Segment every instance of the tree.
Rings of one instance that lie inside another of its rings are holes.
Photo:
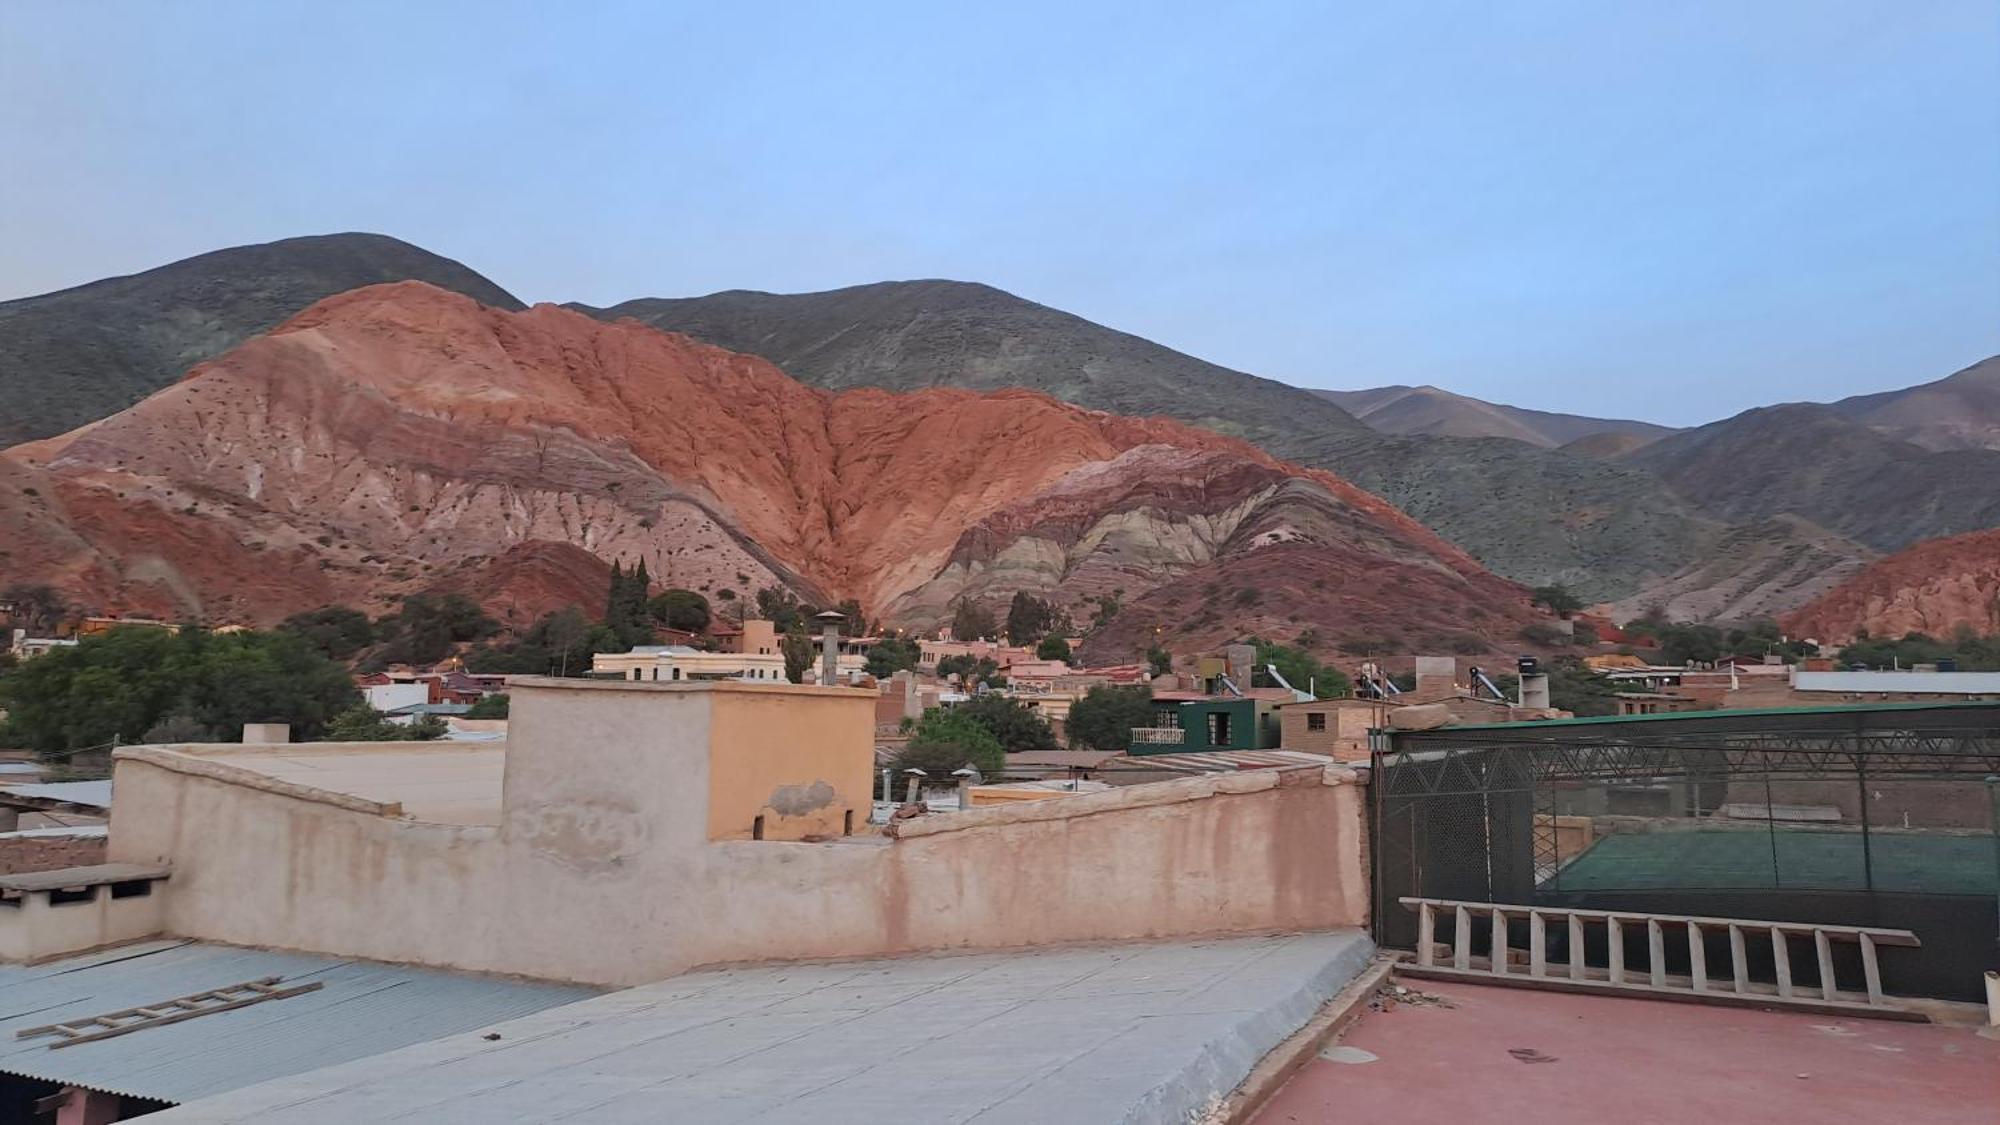
[[[71,615],[71,608],[63,597],[50,586],[42,584],[17,584],[0,593],[0,602],[11,606],[11,618],[16,627],[25,629],[30,635],[52,636]]]
[[[624,651],[653,640],[653,630],[647,604],[650,582],[643,558],[632,571],[624,571],[618,561],[614,561],[609,579],[603,623],[614,635]]]
[[[1010,602],[1005,625],[1006,636],[1012,644],[1023,645],[1052,635],[1065,636],[1073,630],[1068,613],[1050,602],[1021,591],[1015,594]]]
[[[785,633],[780,639],[780,648],[787,678],[791,683],[804,683],[807,670],[812,668],[815,656],[812,640],[803,630],[802,626],[794,631]]]
[[[405,596],[396,614],[379,620],[372,631],[380,644],[370,655],[366,664],[377,667],[392,664],[430,665],[447,657],[458,644],[480,640],[499,631],[500,626],[474,602],[460,593],[419,593]]]
[[[1004,681],[998,674],[998,664],[993,660],[985,657],[975,658],[969,655],[954,655],[942,659],[938,662],[936,671],[940,677],[959,676],[962,684],[969,689],[978,684],[1001,686]]]
[[[843,619],[840,627],[844,636],[859,637],[868,635],[867,623],[857,599],[847,598],[835,605],[832,610],[841,614]]]
[[[981,604],[969,598],[961,598],[955,608],[951,626],[953,639],[967,641],[993,637],[997,632],[997,626],[993,613]]]
[[[772,621],[776,632],[782,635],[795,631],[803,631],[806,626],[806,620],[811,614],[811,607],[804,606],[790,591],[779,587],[765,587],[756,593],[757,616]]]
[[[116,628],[24,663],[0,678],[0,709],[8,713],[0,741],[50,754],[119,742],[138,742],[156,727],[168,726],[175,735],[201,728],[216,738],[231,739],[249,722],[286,722],[303,741],[319,736],[332,716],[360,699],[348,671],[293,633],[248,631],[224,636],[191,629],[175,634],[153,628]]]
[[[344,661],[352,659],[375,641],[375,630],[367,615],[358,610],[343,606],[329,606],[288,617],[276,627],[280,630],[296,634],[329,658]]]
[[[1583,602],[1564,586],[1557,584],[1535,587],[1531,592],[1531,604],[1543,606],[1559,617],[1566,619],[1583,608]]]
[[[1099,685],[1090,689],[1083,698],[1072,705],[1065,725],[1072,745],[1107,752],[1120,752],[1130,748],[1132,728],[1152,726],[1154,715],[1151,688],[1146,685],[1123,686]]]
[[[1657,632],[1663,660],[1666,664],[1683,665],[1693,662],[1708,663],[1720,659],[1724,654],[1724,634],[1715,625],[1675,623],[1666,626]]]
[[[1172,654],[1157,644],[1150,647],[1147,652],[1145,658],[1149,670],[1152,675],[1157,676],[1169,674],[1172,670]]]
[[[652,619],[670,628],[692,633],[701,633],[711,622],[711,607],[706,597],[694,591],[679,588],[666,590],[647,601],[648,612]]]
[[[509,717],[510,705],[510,696],[505,693],[496,693],[483,697],[473,704],[464,717],[471,719],[505,719]]]
[[[1069,661],[1071,654],[1071,649],[1065,638],[1059,635],[1052,634],[1042,639],[1036,650],[1037,657],[1042,660]]]
[[[441,738],[448,730],[442,719],[430,714],[411,724],[401,725],[391,722],[372,708],[362,704],[337,714],[327,728],[325,740],[337,742],[402,741],[427,741]]]
[[[1312,691],[1317,699],[1344,698],[1352,695],[1352,684],[1348,677],[1337,668],[1321,663],[1309,653],[1301,649],[1252,636],[1248,641],[1256,650],[1253,684],[1262,679],[1269,682],[1264,686],[1279,686],[1273,681],[1269,681],[1266,666],[1275,665],[1283,677],[1297,691]]]
[[[891,762],[891,768],[899,772],[911,768],[923,769],[933,778],[948,778],[953,771],[969,765],[985,774],[997,773],[1005,766],[1005,754],[1000,741],[981,723],[958,708],[933,708],[925,713],[913,730],[909,741]]]
[[[866,672],[878,678],[886,678],[898,671],[915,668],[921,660],[921,648],[916,642],[899,637],[882,638],[868,649]]]
[[[1054,748],[1055,741],[1049,724],[1032,708],[1016,700],[994,693],[986,693],[954,706],[952,712],[965,715],[988,730],[1007,752]]]
[[[625,651],[614,633],[600,625],[592,625],[578,608],[571,606],[545,615],[516,640],[508,643],[476,647],[466,654],[465,665],[469,670],[481,673],[585,676],[589,673],[592,653]]]

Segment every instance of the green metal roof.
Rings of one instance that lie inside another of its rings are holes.
[[[1986,708],[2000,710],[2000,702],[1908,702],[1831,705],[1773,708],[1717,709],[1663,713],[1608,716],[1580,716],[1557,719],[1527,720],[1499,723],[1455,725],[1433,729],[1440,732],[1509,730],[1619,723],[1653,723],[1724,718],[1814,714]],[[1432,733],[1432,731],[1404,732],[1392,730],[1392,733]]]

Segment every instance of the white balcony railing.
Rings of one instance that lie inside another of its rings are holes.
[[[1131,728],[1131,741],[1133,745],[1166,745],[1179,746],[1185,743],[1185,733],[1183,729],[1174,727]]]

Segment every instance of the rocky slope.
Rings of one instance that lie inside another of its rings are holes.
[[[1713,517],[1732,523],[1752,522],[1780,515],[1795,515],[1880,551],[1892,551],[1917,540],[2000,526],[2000,450],[1931,451],[1872,430],[1821,404],[1789,404],[1752,410],[1727,420],[1668,436],[1624,456],[1623,463],[1652,472]]]
[[[1783,619],[1793,633],[1835,643],[1851,641],[1860,630],[1877,637],[1897,637],[1917,631],[1945,640],[1962,626],[1984,635],[2000,633],[2000,528],[1928,541],[1877,561]]]
[[[1312,392],[1338,404],[1375,430],[1388,434],[1508,438],[1543,448],[1557,448],[1601,434],[1631,439],[1631,447],[1675,431],[1671,428],[1636,420],[1606,419],[1535,410],[1488,402],[1431,386],[1396,385],[1359,390],[1317,390]]]
[[[1622,623],[1656,608],[1677,621],[1737,621],[1785,613],[1815,598],[1862,569],[1877,553],[1862,545],[1793,516],[1778,516],[1730,529],[1720,537],[1693,566],[1611,606],[1612,616]]]
[[[793,381],[768,363],[628,321],[609,325],[554,305],[507,313],[422,283],[367,287],[325,300],[115,417],[0,455],[8,477],[0,518],[35,548],[0,560],[0,582],[51,580],[99,607],[261,622],[328,602],[375,604],[400,591],[442,587],[505,595],[517,620],[592,586],[596,572],[578,556],[642,558],[660,582],[743,593],[777,582],[822,599],[856,596],[874,614],[926,626],[964,594],[998,601],[1023,588],[1069,603],[1108,590],[1137,601],[1156,588],[1213,573],[1219,591],[1239,575],[1280,568],[1298,593],[1267,590],[1238,617],[1223,602],[1210,623],[1217,636],[1251,626],[1343,628],[1318,589],[1397,591],[1369,612],[1457,622],[1460,642],[1510,645],[1533,616],[1521,592],[1386,503],[1328,473],[1291,466],[1241,440],[1160,418],[1121,418],[1025,391],[824,392]]]
[[[521,304],[493,283],[459,263],[382,235],[350,233],[291,239],[212,252],[137,274],[0,304],[0,447],[59,433],[112,414],[176,380],[186,369],[270,328],[322,298],[367,284],[414,279],[464,293],[488,305],[518,309]]]
[[[821,387],[1030,387],[1081,405],[1128,414],[1161,414],[1248,439],[1283,459],[1327,469],[1378,493],[1502,574],[1525,583],[1565,582],[1594,598],[1628,595],[1646,580],[1675,572],[1696,557],[1717,529],[1643,471],[1512,441],[1380,435],[1319,394],[1213,365],[987,286],[947,281],[912,281],[791,295],[736,291],[683,299],[641,299],[589,313],[609,320],[627,317],[770,360],[797,379]]]
[[[2000,450],[2000,357],[1995,355],[1941,380],[1895,391],[1848,398],[1830,405],[1834,411],[1883,433],[1933,451],[1960,449]]]

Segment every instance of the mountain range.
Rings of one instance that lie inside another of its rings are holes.
[[[1313,392],[1335,403],[1378,432],[1406,435],[1507,438],[1544,448],[1558,448],[1603,434],[1636,440],[1621,445],[1628,449],[1674,431],[1669,427],[1641,421],[1599,418],[1543,411],[1492,403],[1430,386],[1393,385],[1361,390],[1318,390]]]
[[[0,305],[0,448],[65,431],[115,413],[179,378],[189,368],[271,328],[323,297],[384,281],[418,280],[463,293],[495,308],[525,307],[505,290],[459,263],[384,235],[352,233],[303,237],[215,251],[133,275],[108,279]]]
[[[679,333],[826,393],[999,392],[976,411],[1026,411],[1023,388],[1091,411],[1180,422],[1166,445],[1183,457],[1216,435],[1281,466],[1288,479],[1325,479],[1378,497],[1449,542],[1455,574],[1466,564],[1527,586],[1559,582],[1626,615],[1656,606],[1701,617],[1791,611],[1879,556],[1927,538],[2000,526],[2000,498],[1987,486],[2000,448],[2000,358],[1924,385],[1822,405],[1788,403],[1687,430],[1495,405],[1430,387],[1314,392],[1229,369],[981,284],[912,280],[789,296],[744,291],[529,312],[536,326],[561,310],[569,348],[585,316],[618,330],[587,345],[605,348],[637,328]],[[74,493],[84,476],[131,471],[169,436],[120,413],[194,369],[197,382],[223,357],[236,379],[270,339],[307,336],[297,319],[326,298],[400,280],[471,298],[484,316],[523,309],[507,291],[463,265],[384,236],[347,233],[218,251],[147,272],[0,304],[0,443],[29,441],[0,462],[0,526],[37,529],[44,541],[0,545],[0,574],[27,574],[101,554],[120,584],[146,571],[145,542],[201,538],[177,516],[220,484],[176,476],[174,512],[154,511],[119,546],[103,493]],[[1013,514],[988,505],[977,472],[910,479],[943,497],[928,515],[953,536],[892,580],[890,563],[849,573],[785,544],[806,532],[759,525],[754,502],[703,518],[680,506],[673,518],[731,559],[729,577],[867,598],[916,618],[1024,563],[1018,530],[1041,552],[1022,588],[1121,591],[1134,616],[1196,617],[1242,573],[1269,587],[1292,572],[1260,570],[1291,538],[1259,544],[1254,568],[1229,537],[1269,517],[1234,507],[1282,483],[1247,470],[1101,449],[1111,478],[1142,473],[1115,501],[1072,483],[1048,497],[1005,477],[1012,498],[1045,506]],[[329,517],[331,540],[373,544],[351,559],[326,555],[283,581],[330,595],[485,579],[466,568],[492,566],[525,612],[593,579],[592,565],[636,545],[608,538],[584,474],[548,491],[568,516],[510,514],[504,535],[456,541],[467,564],[393,543]],[[1061,562],[1051,561],[1042,514],[1089,494],[1099,506],[1067,520],[1185,509],[1225,524],[1169,521],[1138,536],[1181,564],[1222,567],[1170,607],[1147,599],[1174,583],[1133,579],[1159,560],[1110,565],[1123,574],[1106,587],[1059,536]],[[614,380],[582,430],[540,432],[537,471],[610,463],[637,438],[609,419],[642,403]],[[233,590],[192,581],[168,602],[232,605],[257,617],[306,595],[259,590],[268,572]],[[688,487],[685,465],[647,462],[658,481],[603,480],[651,496],[686,493],[699,509],[715,486]],[[1288,511],[1274,522],[1326,547],[1343,534],[1341,518]],[[462,400],[421,403],[456,424],[491,404],[464,382]],[[726,429],[680,435],[711,461],[737,456]],[[386,391],[360,370],[341,377],[404,410],[420,379]],[[792,512],[815,527],[838,529],[857,512],[843,496],[829,509]],[[457,363],[459,342],[409,338],[431,366]],[[510,488],[536,492],[506,438],[484,454],[507,461]],[[1367,551],[1342,563],[1342,593],[1366,594]],[[116,431],[125,465],[73,460]],[[174,548],[161,547],[162,577],[139,585],[156,592],[175,587]],[[353,435],[352,465],[371,464],[376,447]],[[200,425],[233,426],[227,410],[198,411]],[[428,512],[431,499],[394,494],[394,501]],[[1327,592],[1303,575],[1295,599]],[[871,462],[847,459],[840,472],[874,472]],[[478,441],[455,430],[440,450]],[[369,345],[380,363],[417,363],[382,351]],[[1443,636],[1445,621],[1426,617],[1423,630]],[[1506,603],[1497,586],[1473,601]],[[132,499],[130,480],[110,495]]]
[[[1022,589],[1085,612],[1086,599],[1120,601],[1119,620],[1091,641],[1117,660],[1156,641],[1202,647],[1255,631],[1480,651],[1511,646],[1537,617],[1525,594],[1390,505],[1326,472],[1291,465],[1242,440],[1172,421],[1090,411],[1029,390],[822,391],[794,381],[768,362],[627,321],[607,324],[553,305],[512,313],[421,282],[369,286],[323,300],[111,418],[9,450],[0,523],[25,550],[0,556],[0,583],[49,580],[74,597],[96,596],[164,615],[264,623],[322,603],[381,607],[400,592],[458,588],[511,607],[517,621],[556,607],[536,594],[574,598],[559,576],[579,569],[574,553],[645,562],[656,579],[729,600],[775,584],[823,601],[855,596],[871,614],[919,628],[945,619],[961,597],[1001,604]]]

